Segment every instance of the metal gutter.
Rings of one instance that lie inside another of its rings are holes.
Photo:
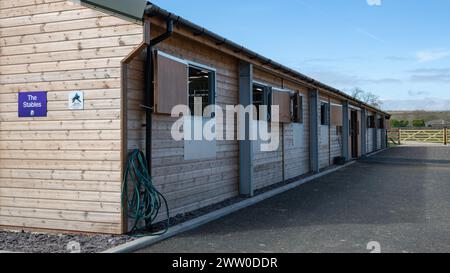
[[[347,94],[335,88],[320,82],[299,72],[261,55],[253,51],[231,41],[198,25],[191,22],[181,17],[167,11],[150,2],[145,12],[146,15],[150,17],[159,17],[165,20],[173,20],[175,24],[181,25],[193,31],[195,36],[206,36],[216,41],[216,45],[227,45],[236,53],[241,53],[252,59],[257,59],[264,65],[270,66],[275,69],[279,70],[283,73],[288,74],[312,85],[318,88],[321,88],[333,92],[357,104],[376,111],[390,117],[390,114],[354,98]]]

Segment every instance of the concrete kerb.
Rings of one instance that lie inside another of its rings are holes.
[[[102,252],[103,253],[130,253],[139,250],[157,243],[187,231],[191,230],[208,223],[216,220],[240,210],[258,203],[262,201],[298,187],[313,180],[347,167],[357,162],[358,161],[352,161],[345,164],[305,178],[284,186],[262,194],[237,203],[230,206],[207,214],[192,220],[180,224],[169,229],[166,234],[155,236],[149,236],[137,239],[133,241],[110,249]],[[373,156],[388,149],[388,148],[367,155],[367,157]]]

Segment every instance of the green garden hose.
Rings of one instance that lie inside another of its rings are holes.
[[[163,230],[159,232],[148,234],[151,235],[160,235],[166,233],[169,227],[170,219],[168,204],[166,199],[154,186],[147,166],[147,161],[144,155],[140,150],[136,149],[129,156],[125,169],[123,180],[122,197],[128,217],[134,220],[133,228],[131,230],[131,234],[144,234],[146,230],[151,230],[153,223],[159,214],[163,201],[165,206],[167,219]],[[145,226],[142,228],[138,226]]]

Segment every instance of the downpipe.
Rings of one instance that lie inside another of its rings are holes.
[[[146,99],[145,103],[146,115],[146,143],[145,152],[148,165],[147,168],[151,173],[152,151],[152,115],[154,112],[154,73],[153,50],[154,46],[164,41],[172,36],[173,32],[173,20],[167,20],[167,27],[166,32],[155,38],[150,40],[147,46],[146,67]]]

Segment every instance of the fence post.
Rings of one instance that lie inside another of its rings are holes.
[[[398,144],[401,145],[401,130],[399,127],[398,132]]]
[[[447,145],[448,143],[448,131],[447,130],[449,129],[445,128],[444,129],[444,145]]]

